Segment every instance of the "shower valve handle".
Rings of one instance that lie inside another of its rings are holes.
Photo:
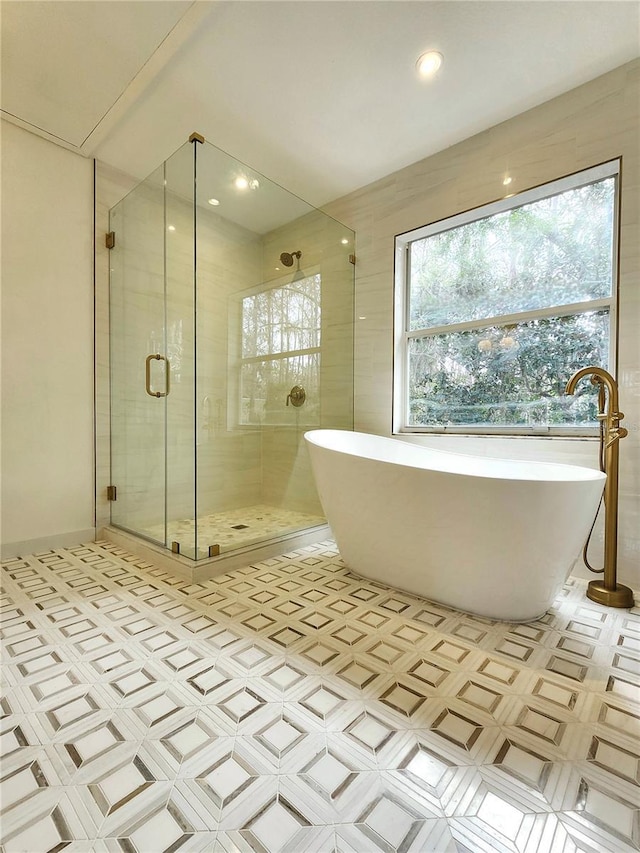
[[[306,399],[306,393],[304,388],[299,385],[294,385],[286,398],[286,405],[288,406],[290,402],[294,407],[298,407],[302,406]]]

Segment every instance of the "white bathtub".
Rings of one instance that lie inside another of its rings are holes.
[[[529,621],[543,615],[559,592],[582,548],[597,509],[606,477],[597,470],[569,465],[485,458],[420,447],[396,439],[340,430],[315,430],[305,434],[320,499],[343,560],[354,573],[471,613],[506,621]]]

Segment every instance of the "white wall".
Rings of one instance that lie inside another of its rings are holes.
[[[93,282],[92,203],[93,163],[2,120],[2,399],[1,536],[3,556],[92,539],[94,524],[93,447]]]
[[[391,432],[393,348],[393,271],[395,235],[497,199],[506,193],[501,181],[506,173],[514,176],[508,192],[516,192],[621,156],[623,161],[619,293],[620,298],[618,375],[621,408],[629,434],[620,444],[619,580],[640,590],[640,89],[640,61],[634,61],[563,95],[357,191],[325,208],[356,231],[356,324],[355,371],[355,429],[385,435]],[[414,438],[415,442],[471,453],[566,462],[597,467],[597,440],[580,440],[435,436]],[[595,531],[592,563],[598,562],[603,537],[601,524]],[[576,565],[574,573],[594,578]]]

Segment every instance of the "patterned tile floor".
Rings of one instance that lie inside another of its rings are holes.
[[[197,535],[200,555],[206,555],[209,545],[218,544],[222,553],[326,523],[325,517],[263,504],[258,504],[227,511],[203,515],[198,518]],[[178,541],[181,545],[181,552],[192,557],[195,546],[196,528],[193,518],[169,522],[167,530],[167,542]],[[140,531],[156,541],[164,541],[164,525],[157,525]]]
[[[508,624],[472,617],[349,574],[330,540],[202,583],[186,583],[106,542],[13,559],[3,564],[2,634],[3,656],[1,808],[3,853],[214,851],[387,853],[401,851],[566,853],[639,850],[640,836],[640,612],[603,609],[584,599],[584,583],[571,578],[551,610],[535,624]]]

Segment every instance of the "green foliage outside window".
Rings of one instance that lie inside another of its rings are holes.
[[[491,426],[535,428],[595,424],[595,393],[587,387],[576,397],[565,397],[564,386],[574,371],[589,364],[609,366],[609,305],[588,306],[591,300],[607,300],[613,293],[613,268],[615,179],[610,177],[409,242],[408,261],[408,426]],[[446,327],[465,323],[464,329]]]

